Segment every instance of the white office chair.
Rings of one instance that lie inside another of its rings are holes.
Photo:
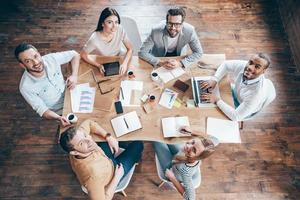
[[[121,19],[121,24],[124,29],[126,32],[129,39],[133,45],[133,55],[138,55],[138,52],[142,44],[141,37],[139,33],[138,27],[136,22],[133,18],[126,16],[122,16]]]
[[[172,184],[173,183],[169,181],[164,178],[165,176],[164,177],[165,172],[163,170],[156,154],[155,152],[155,157],[156,167],[158,175],[162,182],[158,185],[159,188],[163,186],[166,182],[167,183],[174,188],[176,187]],[[200,167],[198,167],[198,169],[197,173],[192,176],[192,178],[193,184],[195,189],[199,187],[201,183],[201,174]]]
[[[123,179],[119,182],[115,191],[115,193],[121,192],[126,198],[127,196],[126,192],[125,194],[125,189],[126,189],[131,179],[135,169],[135,167],[137,164],[136,162],[133,166]],[[118,152],[115,156],[116,157],[122,153],[125,149],[121,148],[120,148]],[[82,185],[81,188],[84,193],[88,194],[88,192],[86,188]]]
[[[246,121],[252,119],[272,102],[276,97],[276,91],[274,86],[271,80],[267,79],[265,79],[263,87],[263,94],[267,95],[266,96],[265,100],[261,108],[258,112],[254,113],[250,116],[246,118],[242,121],[240,123],[240,129],[243,129],[243,125],[244,121]]]

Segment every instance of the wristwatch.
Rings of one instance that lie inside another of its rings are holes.
[[[111,136],[111,133],[108,132],[105,136],[105,140],[106,139]]]

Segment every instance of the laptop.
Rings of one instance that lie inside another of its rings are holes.
[[[207,89],[204,90],[200,88],[201,81],[202,82],[210,79],[210,77],[202,76],[204,77],[193,77],[191,78],[192,88],[193,98],[196,106],[199,107],[215,107],[216,105],[209,102],[200,98],[201,94],[212,93],[217,94],[215,95],[220,96],[219,92],[219,88],[218,85],[211,91],[210,91]]]

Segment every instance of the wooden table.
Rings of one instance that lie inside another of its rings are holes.
[[[218,108],[188,108],[183,105],[179,108],[168,109],[158,105],[159,97],[161,97],[156,95],[156,108],[153,112],[146,114],[142,107],[123,107],[124,113],[136,110],[141,120],[142,125],[142,129],[129,133],[118,138],[119,141],[137,140],[152,141],[161,141],[167,143],[176,143],[186,141],[190,137],[172,138],[164,139],[162,132],[161,122],[161,118],[175,116],[188,116],[192,129],[203,132],[206,132],[206,121],[207,117],[214,117],[222,119],[228,119]],[[151,79],[150,74],[153,69],[151,65],[142,60],[137,57],[133,57],[129,69],[133,70],[136,77],[134,80],[140,80],[144,82],[143,92],[147,93],[152,93],[157,86]],[[84,120],[89,118],[96,121],[106,130],[114,134],[110,121],[113,118],[118,116],[113,105],[108,111],[100,110],[95,105],[93,113],[84,114],[82,113],[77,113],[78,119],[77,127]],[[103,79],[97,68],[91,66],[83,61],[80,62],[79,75],[86,73],[86,75],[79,77],[78,82],[80,83],[89,82],[91,86],[97,87],[96,83],[89,70],[93,70],[95,77],[99,80]],[[118,98],[120,81],[128,79],[129,78],[125,75],[117,80],[111,85],[115,84],[115,89],[111,92],[102,96],[99,89],[97,89],[95,101],[98,105],[110,100],[109,104],[112,105]],[[191,67],[187,69],[187,73],[178,78],[181,80],[190,84],[190,76],[202,76],[213,75],[215,71],[197,67],[197,63],[194,63]],[[220,91],[222,99],[228,104],[233,105],[229,81],[227,76],[219,84]],[[220,65],[225,59],[225,54],[204,54],[200,61],[209,65],[216,66]],[[70,91],[66,89],[63,113],[64,116],[71,112]],[[118,57],[108,57],[94,56],[94,59],[102,63],[114,61],[121,59],[123,59]],[[190,86],[188,90],[184,94],[180,93],[179,97],[187,96],[192,99],[192,87]],[[163,86],[175,90],[172,86],[176,80],[172,80]],[[94,139],[97,141],[103,141],[103,139],[94,135]],[[161,91],[155,90],[156,93]]]

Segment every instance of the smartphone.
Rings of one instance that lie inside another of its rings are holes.
[[[117,101],[116,103],[115,101],[115,109],[117,114],[123,113],[123,110],[121,101]]]

